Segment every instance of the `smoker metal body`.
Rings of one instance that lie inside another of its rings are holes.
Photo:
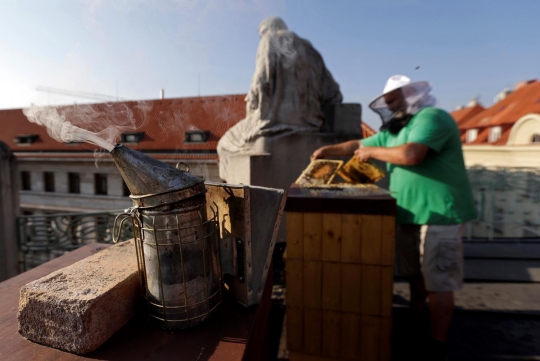
[[[220,270],[217,227],[216,226],[217,214],[214,210],[211,216],[207,217],[206,203],[202,202],[201,206],[186,210],[178,209],[170,213],[160,214],[158,210],[149,214],[147,210],[140,210],[135,206],[119,217],[126,216],[132,219],[133,224],[137,258],[143,294],[147,302],[149,318],[163,328],[172,330],[191,327],[207,319],[221,301],[221,274]]]
[[[209,317],[212,311],[221,301],[221,276],[216,222],[217,218],[217,209],[211,207],[207,208],[204,181],[197,177],[153,159],[143,154],[122,146],[117,146],[111,153],[125,181],[132,193],[131,197],[135,205],[115,220],[114,234],[119,220],[121,229],[124,222],[130,218],[133,223],[137,259],[143,292],[147,302],[149,318],[164,329],[180,329],[194,326]]]
[[[283,190],[250,186],[207,182],[184,171],[177,169],[123,146],[116,146],[111,154],[130,191],[134,206],[116,218],[113,233],[117,241],[116,228],[131,218],[133,226],[139,270],[143,292],[148,304],[148,314],[161,328],[178,329],[194,326],[206,319],[222,300],[222,283],[224,282],[237,301],[246,307],[260,302],[266,280],[286,198]]]

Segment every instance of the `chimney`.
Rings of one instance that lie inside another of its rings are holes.
[[[497,94],[494,99],[494,103],[496,103],[506,98],[509,94],[513,92],[510,88],[506,87],[504,90]]]
[[[161,89],[160,92],[160,99],[162,99],[163,101],[164,97],[164,89]]]
[[[536,79],[530,79],[532,80],[527,80],[516,83],[514,89],[517,90],[532,83],[535,83],[536,81]]]
[[[472,99],[468,102],[466,107],[468,108],[473,107],[479,104],[478,101],[478,97],[476,97]]]

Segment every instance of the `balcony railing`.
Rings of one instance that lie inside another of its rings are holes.
[[[473,167],[468,170],[477,210],[477,219],[467,225],[464,235],[468,239],[476,237],[491,239],[499,238],[519,239],[524,238],[540,238],[540,168],[518,168],[514,167],[500,168],[493,168]]]
[[[89,243],[112,243],[112,230],[115,217],[123,211],[111,211],[109,212],[85,213],[73,213],[42,215],[21,216],[17,218],[20,256],[20,272],[30,269]],[[125,222],[121,236],[123,241],[132,238],[131,222]]]
[[[507,237],[516,238],[527,237],[536,238],[540,237],[540,169],[521,169],[517,168],[503,169],[489,169],[476,167],[469,170],[479,218],[465,226],[464,238],[484,237],[491,240],[498,237]],[[89,243],[97,242],[104,243],[112,243],[112,230],[115,217],[123,211],[110,211],[93,213],[75,213],[23,216],[17,217],[21,271],[30,269]],[[131,222],[125,222],[121,235],[123,241],[132,238]]]

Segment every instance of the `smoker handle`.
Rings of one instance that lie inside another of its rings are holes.
[[[182,162],[178,162],[175,167],[178,169],[183,171],[189,173],[190,169],[188,165],[186,163]],[[183,165],[185,168],[185,170],[179,168],[180,165]]]
[[[121,235],[122,229],[122,227],[125,221],[129,218],[133,218],[133,215],[129,213],[123,213],[118,215],[115,219],[113,227],[113,242],[117,244],[119,240]],[[121,220],[120,225],[118,231],[118,237],[116,237],[117,221],[122,217],[124,218]]]

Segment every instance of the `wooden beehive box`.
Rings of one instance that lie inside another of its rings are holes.
[[[395,214],[395,200],[386,192],[374,186],[342,188],[303,188],[294,184],[289,191],[286,207],[287,241],[286,282],[287,330],[287,344],[291,361],[302,360],[391,360],[391,348]]]

